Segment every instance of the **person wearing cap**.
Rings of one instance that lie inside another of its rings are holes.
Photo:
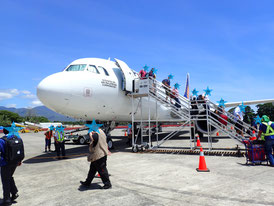
[[[173,77],[171,74],[167,76],[169,77],[168,78],[163,80],[162,83],[164,86],[165,91],[166,95],[166,101],[168,101],[168,97],[172,96],[171,95],[170,93],[171,93],[170,79],[174,78]],[[172,102],[171,101],[171,97],[170,100],[171,104]]]
[[[89,152],[88,157],[88,161],[92,163],[90,163],[90,168],[88,174],[88,175],[85,181],[80,181],[81,185],[86,186],[90,186],[93,179],[94,179],[96,172],[98,172],[104,184],[103,189],[108,189],[112,187],[111,183],[109,179],[109,176],[107,168],[106,169],[107,164],[108,146],[106,140],[106,136],[102,129],[98,129],[98,131],[92,131],[89,133],[90,139]]]
[[[260,125],[259,129],[259,133],[257,139],[262,138],[260,139],[265,141],[265,148],[266,154],[270,163],[271,166],[274,167],[274,159],[272,153],[274,149],[274,124],[269,118],[267,115],[263,115],[261,121],[262,122]]]

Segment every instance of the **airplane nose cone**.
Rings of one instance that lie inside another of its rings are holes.
[[[37,87],[37,95],[39,99],[44,105],[53,110],[57,112],[60,112],[65,107],[69,104],[70,94],[67,88],[68,88],[63,76],[62,77],[61,73],[58,73],[51,75],[42,80]]]

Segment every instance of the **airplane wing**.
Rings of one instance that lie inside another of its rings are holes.
[[[235,107],[243,103],[245,105],[252,105],[257,104],[272,103],[274,106],[274,99],[266,99],[264,100],[255,100],[247,101],[237,102],[225,103],[225,106],[228,107]]]
[[[28,128],[33,129],[39,129],[43,128],[39,125],[29,122],[26,122],[24,123],[28,125]]]
[[[17,123],[14,124],[18,127],[24,127],[25,128],[27,126]]]

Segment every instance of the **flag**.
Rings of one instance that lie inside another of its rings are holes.
[[[189,91],[189,74],[187,74],[187,78],[185,90],[184,97],[188,98],[189,99],[190,98]]]

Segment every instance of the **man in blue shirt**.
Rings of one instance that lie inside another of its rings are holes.
[[[17,194],[18,190],[15,184],[15,182],[13,176],[14,173],[17,167],[21,165],[21,162],[17,163],[10,164],[6,161],[4,157],[5,155],[5,145],[6,143],[4,139],[0,138],[0,147],[1,157],[0,161],[1,173],[1,177],[3,189],[3,201],[2,205],[11,205],[12,203],[19,195]],[[10,132],[4,128],[3,131],[5,135],[5,137],[10,138],[6,135]]]
[[[272,153],[272,152],[274,149],[274,123],[270,121],[269,117],[265,115],[263,115],[261,120],[262,122],[260,125],[259,131],[258,138],[260,138],[265,141],[265,148],[267,156],[271,166],[274,167],[274,159]]]

